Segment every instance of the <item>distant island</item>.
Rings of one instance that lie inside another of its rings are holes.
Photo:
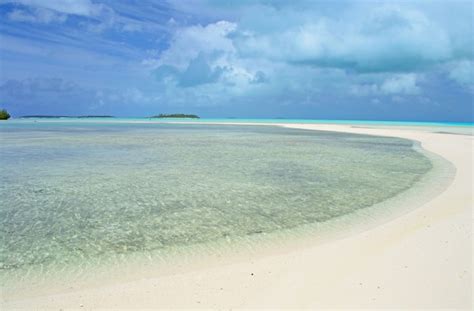
[[[8,110],[2,109],[0,111],[0,120],[7,120],[10,118],[10,114],[6,111]]]
[[[23,118],[114,118],[113,116],[103,115],[88,115],[74,116],[50,115],[27,115],[25,116],[20,117]]]
[[[153,118],[192,118],[199,119],[200,117],[196,115],[192,114],[158,114],[160,115],[152,116],[150,117]]]

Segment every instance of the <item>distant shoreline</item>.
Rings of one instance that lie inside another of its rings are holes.
[[[260,118],[236,118],[232,117],[218,118],[203,118],[199,117],[199,122],[196,118],[196,122],[202,123],[223,122],[270,124],[288,123],[289,124],[319,124],[350,125],[354,126],[367,125],[402,126],[438,126],[461,127],[474,127],[474,122],[468,122],[436,121],[402,121],[372,120],[357,120],[315,119],[302,119]],[[122,117],[103,115],[105,116],[97,115],[69,116],[51,115],[24,115],[26,116],[14,117],[11,120],[28,119],[68,119],[107,118],[119,122],[147,122],[151,121],[150,119],[173,119],[189,119],[187,118],[150,116],[130,117]]]
[[[199,119],[200,117],[194,114],[160,114],[158,115],[152,116],[149,118],[184,118]]]
[[[64,115],[66,116],[45,115],[25,115],[27,116],[22,116],[18,118],[114,118],[114,116],[104,115],[88,115],[74,116],[70,116]]]

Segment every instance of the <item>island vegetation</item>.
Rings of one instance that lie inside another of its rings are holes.
[[[178,113],[174,114],[161,114],[150,117],[153,118],[192,118],[199,119],[200,117],[196,115],[192,114],[183,114]]]
[[[0,120],[7,120],[11,117],[9,113],[6,111],[8,110],[2,109],[0,111]]]

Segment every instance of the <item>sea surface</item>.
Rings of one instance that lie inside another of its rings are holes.
[[[151,123],[104,120],[28,120],[0,122],[0,274],[25,278],[32,272],[48,273],[64,266],[80,266],[86,262],[123,259],[129,254],[144,256],[182,247],[225,239],[229,240],[287,230],[310,224],[323,223],[384,201],[410,188],[433,168],[432,162],[411,141],[403,139],[263,126]]]

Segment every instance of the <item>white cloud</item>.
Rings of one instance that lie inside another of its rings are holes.
[[[155,75],[167,90],[179,97],[184,96],[184,86],[188,98],[193,96],[207,98],[209,92],[214,92],[213,98],[224,98],[228,96],[251,96],[260,97],[271,96],[283,101],[283,98],[292,97],[289,101],[319,102],[321,97],[336,92],[333,96],[377,96],[381,98],[393,96],[416,95],[422,92],[418,84],[420,75],[413,73],[372,73],[363,75],[353,71],[355,58],[351,58],[349,49],[355,47],[357,61],[375,62],[377,67],[382,65],[381,55],[388,47],[379,48],[376,52],[371,52],[370,48],[375,46],[363,47],[367,39],[360,39],[363,33],[367,38],[376,34],[368,34],[369,28],[359,28],[364,24],[361,20],[355,36],[344,38],[334,34],[334,21],[327,18],[294,20],[293,15],[283,16],[283,12],[276,11],[273,16],[258,11],[261,18],[270,23],[260,27],[259,20],[253,17],[238,24],[227,21],[221,21],[204,26],[200,25],[178,28],[170,42],[169,47],[161,53],[144,60],[143,64],[155,70]],[[406,15],[413,20],[408,27],[404,19],[396,20],[401,16],[396,9],[393,16],[386,16],[379,12],[374,13],[379,28],[387,27],[395,34],[401,29],[413,27],[423,28],[427,21],[423,16],[414,13]],[[391,38],[376,38],[381,42],[389,42]],[[307,61],[316,55],[320,61]],[[390,50],[391,55],[385,56],[389,59],[395,52]],[[426,53],[426,59],[437,53],[432,54]],[[386,70],[390,70],[390,66],[384,64]],[[279,23],[275,32],[273,26]],[[391,23],[383,24],[388,19]],[[290,26],[288,32],[285,26]]]
[[[76,15],[97,20],[92,22],[82,22],[88,30],[98,32],[103,31],[104,29],[112,27],[114,22],[115,12],[109,7],[103,4],[98,4],[88,0],[0,0],[0,4],[5,3],[16,3],[24,5],[24,8],[15,9],[6,15],[11,21],[47,24],[52,23],[64,23],[67,19],[68,15]],[[125,32],[131,29],[122,27]]]
[[[18,3],[29,6],[38,8],[49,9],[58,12],[66,14],[70,14],[86,16],[93,16],[99,14],[103,6],[100,4],[95,4],[89,0],[13,0],[7,0],[6,2],[11,2]]]
[[[298,2],[283,1],[281,6],[268,1],[263,5],[241,5],[235,18],[205,25],[181,26],[179,22],[173,23],[173,35],[164,51],[144,56],[143,64],[155,71],[164,101],[183,104],[190,102],[200,105],[265,105],[272,111],[282,105],[319,105],[327,110],[341,111],[350,110],[350,105],[370,105],[370,109],[396,112],[392,106],[427,105],[423,103],[423,97],[436,98],[440,91],[431,90],[442,82],[436,72],[446,64],[469,58],[472,51],[472,38],[467,35],[472,30],[460,27],[471,20],[464,15],[455,23],[444,20],[444,15],[436,15],[427,4],[400,2],[357,2],[348,6],[310,1],[303,5]],[[452,79],[465,80],[467,71],[465,66],[449,66],[446,72],[451,72]],[[213,20],[226,16],[219,13]],[[220,9],[226,9],[226,4],[221,4]]]
[[[449,72],[448,76],[452,79],[463,85],[473,85],[474,83],[474,62],[469,60],[464,60],[451,64],[451,66],[452,66]]]
[[[387,94],[404,94],[411,95],[416,94],[420,92],[420,88],[417,84],[417,74],[400,74],[392,77],[384,81],[380,88],[380,92]]]
[[[176,67],[180,69],[185,69],[193,59],[194,59],[200,54],[233,53],[235,50],[232,41],[226,36],[236,29],[236,24],[228,21],[220,21],[206,26],[199,25],[178,29],[170,43],[170,47],[160,55],[157,65],[168,65]]]
[[[307,12],[262,8],[257,14],[243,19],[236,32],[235,43],[240,53],[248,57],[263,57],[279,61],[352,69],[359,71],[390,71],[394,69],[410,71],[432,63],[445,61],[453,58],[460,47],[453,46],[448,32],[421,12],[414,9],[386,5],[379,7],[371,8],[361,16],[357,12],[336,18],[328,16],[322,16],[312,10]],[[268,21],[268,25],[262,21]]]
[[[370,77],[374,81],[367,83],[361,83],[355,84],[350,87],[350,94],[358,96],[367,96],[390,95],[415,95],[420,93],[421,89],[418,84],[420,77],[415,74],[411,73],[409,74],[377,75]],[[383,82],[376,82],[381,80]]]
[[[8,14],[8,18],[13,21],[23,22],[38,23],[47,24],[55,22],[60,23],[65,22],[67,18],[67,15],[59,13],[49,10],[40,8],[36,8],[30,12],[23,10],[18,9],[14,10]]]
[[[253,84],[263,83],[266,76],[256,65],[255,61],[243,59],[239,57],[230,36],[236,29],[236,24],[228,21],[220,21],[204,26],[199,25],[181,28],[176,31],[168,49],[154,57],[143,60],[142,64],[154,69],[158,79],[170,82],[174,82],[183,87],[194,87],[206,84],[219,82],[236,92]]]

